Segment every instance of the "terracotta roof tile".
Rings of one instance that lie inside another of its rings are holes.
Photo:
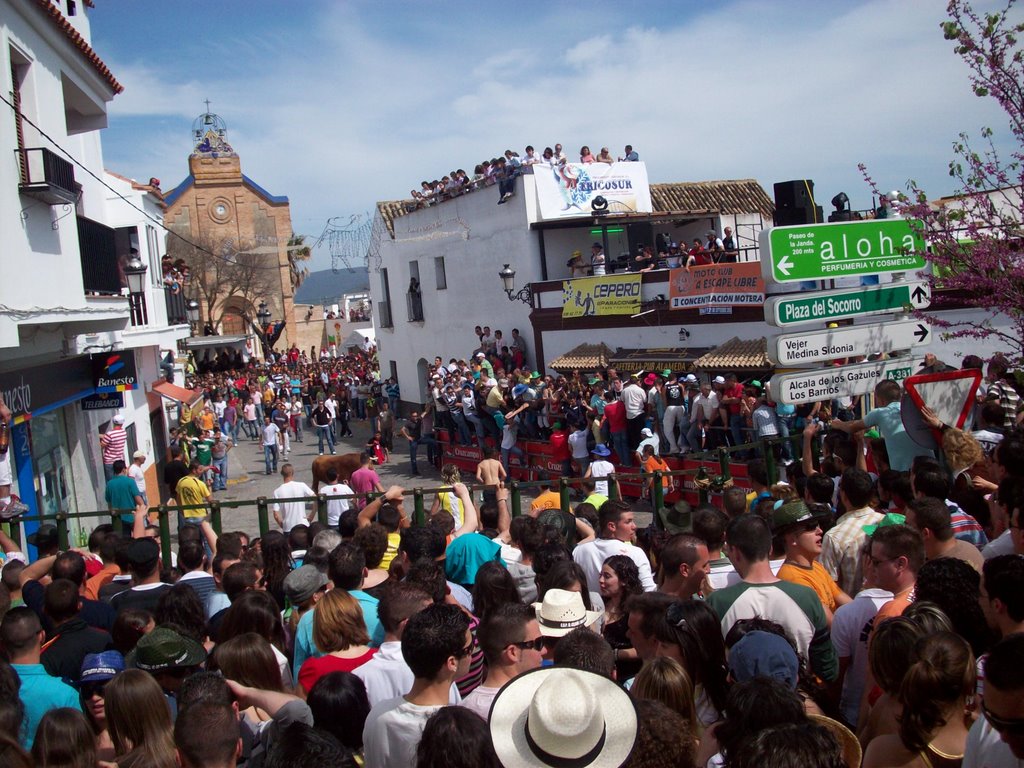
[[[710,211],[728,215],[752,213],[758,213],[770,220],[774,212],[774,204],[764,189],[755,179],[729,180],[651,184],[652,205],[655,212],[668,212],[683,211],[687,212]]]
[[[774,367],[767,356],[767,342],[764,337],[748,340],[742,340],[737,337],[733,338],[695,360],[694,367],[715,372],[719,371],[760,370],[770,369]]]
[[[601,367],[607,367],[613,354],[612,350],[603,343],[591,344],[585,342],[547,364],[550,368],[560,371],[567,371],[578,368],[587,371],[593,371]]]
[[[36,5],[42,9],[69,40],[82,54],[88,63],[92,65],[104,80],[111,88],[116,95],[124,90],[113,74],[75,27],[71,24],[57,5],[47,0],[35,0]]]

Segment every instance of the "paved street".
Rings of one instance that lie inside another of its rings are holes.
[[[239,445],[229,453],[228,489],[214,494],[215,498],[223,500],[253,500],[261,496],[270,497],[281,482],[280,473],[266,475],[262,447],[240,433]],[[421,449],[419,462],[420,476],[409,475],[409,460],[406,440],[396,436],[395,443],[396,450],[389,463],[377,469],[385,487],[395,483],[409,489],[416,487],[432,488],[440,485],[440,473],[426,461],[425,449]],[[304,442],[292,441],[290,454],[285,460],[290,461],[296,469],[296,479],[312,486],[312,462],[318,455],[318,445],[314,431],[304,432]],[[229,508],[222,511],[223,530],[242,530],[255,534],[259,531],[256,509],[254,505],[237,509]],[[351,421],[354,436],[337,442],[336,453],[360,452],[369,436],[369,421]],[[647,507],[637,504],[637,524],[642,527],[650,523],[651,516]],[[472,476],[464,473],[465,482],[473,481]],[[433,497],[427,496],[428,509]]]

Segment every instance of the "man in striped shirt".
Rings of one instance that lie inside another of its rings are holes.
[[[124,428],[124,417],[119,414],[114,416],[112,426],[100,435],[100,441],[105,480],[109,482],[115,475],[113,467],[115,461],[125,461],[125,451],[127,440],[127,434]]]

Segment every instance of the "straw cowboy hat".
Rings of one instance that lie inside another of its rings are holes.
[[[492,705],[489,723],[494,748],[504,768],[618,768],[628,757],[635,743],[637,730],[637,715],[629,694],[609,679],[593,673],[558,667],[543,667],[517,676],[499,691]]]
[[[578,627],[590,626],[602,616],[601,611],[586,611],[581,593],[558,589],[550,589],[545,594],[543,602],[533,604],[542,635],[549,637],[562,637]]]

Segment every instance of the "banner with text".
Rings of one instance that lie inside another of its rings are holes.
[[[630,315],[638,312],[641,302],[641,282],[642,276],[639,272],[626,274],[581,278],[563,281],[563,318],[616,315]]]
[[[762,305],[765,300],[765,290],[760,265],[757,261],[744,263],[718,264],[673,269],[670,273],[670,309],[686,309],[710,307],[726,307],[746,305]]]
[[[591,204],[595,197],[601,196],[608,202],[607,214],[652,213],[650,188],[645,164],[641,162],[622,162],[613,164],[597,163],[581,164],[577,163],[537,164],[533,166],[540,217],[544,220],[594,216]]]

